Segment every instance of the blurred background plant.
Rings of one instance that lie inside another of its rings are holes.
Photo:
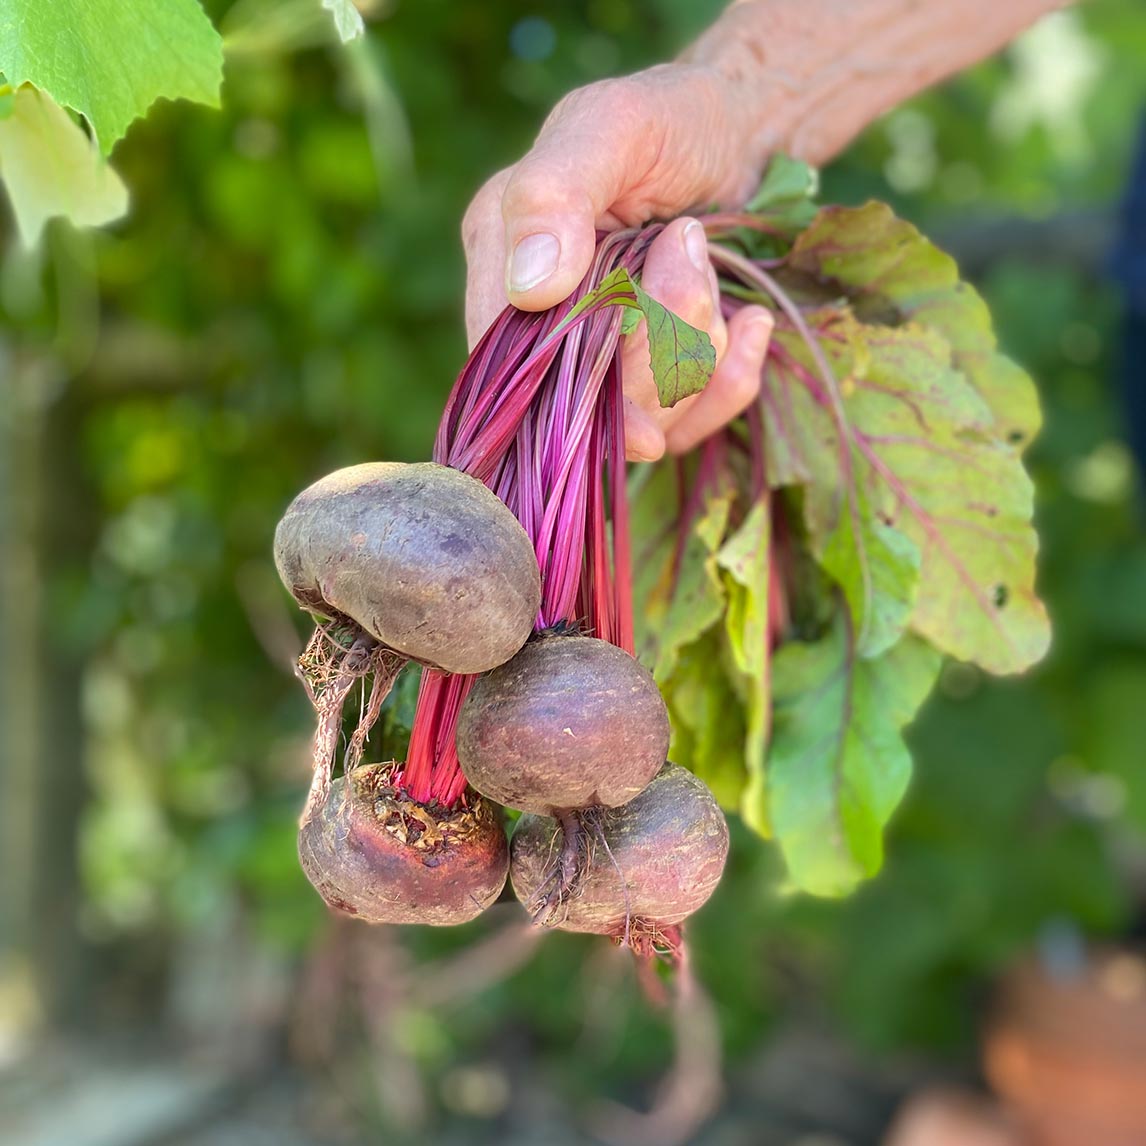
[[[286,500],[320,473],[364,458],[425,458],[448,387],[463,359],[461,212],[484,177],[522,154],[550,106],[571,87],[668,58],[718,11],[713,0],[582,0],[557,7],[507,0],[473,6],[434,0],[359,3],[369,34],[342,45],[317,0],[218,0],[205,4],[228,49],[222,110],[162,102],[114,149],[113,162],[132,198],[129,217],[103,232],[51,224],[38,248],[22,247],[9,221],[0,240],[0,477],[3,931],[0,937],[0,1056],[34,1097],[72,1046],[155,1046],[224,1075],[204,1093],[249,1104],[285,1071],[310,1062],[302,1114],[275,1141],[354,1142],[374,1128],[468,1142],[579,1122],[569,1112],[603,1096],[639,1102],[672,1059],[667,1022],[645,1003],[622,959],[579,937],[549,935],[537,960],[507,906],[459,933],[362,934],[332,927],[295,863],[294,828],[305,785],[309,709],[289,670],[305,627],[279,587],[269,558],[271,531]],[[841,1141],[874,1141],[897,1085],[881,1075],[863,1123],[793,1115],[793,1088],[759,1081],[792,1030],[845,1046],[964,1074],[972,1070],[981,1003],[991,978],[1024,949],[1134,936],[1146,913],[1146,552],[1139,473],[1118,380],[1125,305],[1107,269],[1146,89],[1146,12],[1136,0],[1098,0],[1044,21],[1006,53],[885,117],[823,175],[825,201],[886,199],[959,256],[993,307],[1003,344],[1039,381],[1047,424],[1029,459],[1038,483],[1043,590],[1056,627],[1052,657],[1024,680],[998,682],[953,663],[911,734],[916,777],[891,830],[884,873],[846,902],[787,895],[772,851],[740,831],[725,884],[693,927],[694,958],[714,997],[736,1102],[763,1095],[790,1136],[832,1128]],[[339,1011],[339,983],[354,984],[353,1005]],[[236,1099],[235,1078],[257,1077]]]

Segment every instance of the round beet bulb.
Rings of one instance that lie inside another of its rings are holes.
[[[546,632],[528,643],[518,654],[476,682],[461,712],[456,737],[459,760],[469,782],[477,791],[501,804],[539,815],[600,805],[611,807],[626,803],[643,790],[665,762],[670,734],[667,710],[651,674],[632,656],[606,641],[575,634]]]
[[[562,828],[554,819],[529,815],[521,817],[512,840],[511,879],[514,892],[538,922],[564,930],[608,935],[620,939],[633,935],[657,934],[680,923],[706,902],[721,878],[728,852],[728,829],[720,807],[704,783],[684,768],[668,762],[640,795],[622,807],[604,810],[582,821],[585,843],[582,867],[571,885],[562,879],[557,858],[563,850]]]
[[[276,528],[275,562],[284,584],[302,607],[323,617],[347,617],[387,647],[431,667],[449,672],[475,674],[506,662],[529,637],[540,603],[540,577],[533,547],[524,529],[503,502],[481,482],[459,471],[434,463],[368,463],[339,470],[314,483],[294,499]]]
[[[330,907],[370,923],[418,923],[442,926],[466,923],[495,901],[504,887],[508,866],[508,846],[498,812],[489,802],[477,797],[468,807],[450,811],[427,808],[393,786],[394,763],[363,765],[351,772],[351,793],[345,799],[345,778],[336,780],[323,807],[299,828],[298,849],[304,873]]]

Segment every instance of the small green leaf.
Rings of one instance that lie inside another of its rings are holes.
[[[66,217],[79,226],[99,226],[124,216],[128,207],[128,194],[123,184],[75,121],[46,95],[27,85],[14,92],[10,114],[0,118],[0,177],[4,180],[22,242],[29,247],[36,244],[48,219],[58,216]]]
[[[14,87],[30,83],[88,120],[105,156],[135,118],[142,117],[157,98],[186,99],[218,107],[223,65],[222,41],[196,0],[6,0],[0,11],[0,67]]]
[[[747,211],[780,225],[794,233],[806,227],[816,215],[817,209],[814,201],[819,189],[818,172],[808,165],[783,154],[775,154],[770,161],[759,188],[746,207]]]
[[[715,350],[707,334],[692,327],[648,295],[624,268],[616,268],[592,291],[581,299],[549,337],[557,336],[582,315],[601,306],[618,305],[637,308],[646,323],[650,352],[650,363],[661,406],[667,408],[684,398],[700,392],[711,378],[716,362]]]
[[[856,656],[846,619],[841,615],[833,629],[815,644],[791,643],[777,651],[772,669],[773,725],[769,751],[767,796],[772,830],[783,852],[793,885],[815,895],[840,896],[880,869],[883,856],[882,831],[906,789],[912,762],[901,733],[933,686],[941,662],[938,652],[912,635],[878,658],[863,661]]]
[[[758,189],[747,205],[746,210],[752,213],[761,213],[779,205],[787,205],[794,201],[814,198],[818,191],[818,174],[814,168],[783,153],[778,153],[771,158]]]
[[[331,12],[340,39],[344,44],[365,35],[365,27],[361,14],[351,0],[322,0],[322,7]]]
[[[641,312],[636,307],[631,308],[626,308],[622,318],[621,333],[624,336],[631,334],[638,328],[641,322],[642,318]]]
[[[650,352],[650,363],[661,407],[668,408],[684,398],[700,392],[710,380],[716,365],[715,350],[707,334],[689,325],[650,296],[638,284],[634,284],[636,302],[646,320]]]
[[[725,629],[737,680],[739,698],[746,715],[745,738],[742,747],[748,782],[739,805],[748,823],[763,834],[768,832],[766,805],[765,748],[770,720],[769,573],[771,538],[770,499],[766,496],[756,502],[737,531],[722,545],[716,560],[725,574],[725,588],[728,604],[725,620]]]

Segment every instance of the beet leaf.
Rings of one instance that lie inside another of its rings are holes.
[[[909,635],[877,659],[858,658],[845,615],[841,613],[832,629],[816,643],[788,643],[776,652],[772,668],[773,728],[768,756],[767,803],[771,829],[783,853],[793,884],[817,895],[841,896],[878,870],[883,860],[882,830],[906,789],[912,762],[901,733],[932,687],[940,665],[940,655],[924,641]]]

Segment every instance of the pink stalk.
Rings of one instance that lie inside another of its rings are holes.
[[[634,648],[620,361],[621,308],[598,303],[574,315],[577,304],[619,265],[636,274],[659,225],[639,231],[617,232],[601,238],[590,272],[572,297],[548,312],[532,315],[507,308],[483,336],[459,376],[444,411],[434,449],[434,459],[470,474],[491,487],[515,514],[533,543],[542,577],[542,599],[535,629],[584,623],[598,636],[632,652]],[[458,763],[454,734],[457,720],[474,678],[427,671],[423,673],[401,785],[416,801],[453,806],[464,796],[466,782]]]

